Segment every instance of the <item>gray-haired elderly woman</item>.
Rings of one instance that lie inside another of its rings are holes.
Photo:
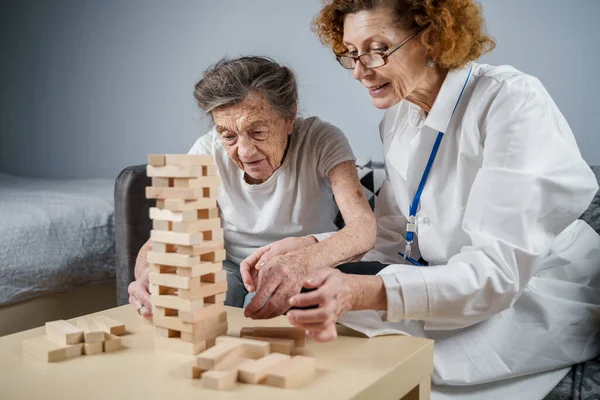
[[[357,177],[354,157],[346,138],[338,128],[315,117],[297,118],[298,95],[295,77],[290,69],[264,57],[244,57],[236,59],[223,59],[210,68],[196,85],[194,95],[199,107],[211,116],[215,128],[195,142],[188,154],[208,154],[214,156],[222,183],[217,199],[223,223],[227,259],[224,263],[228,281],[226,305],[241,307],[248,292],[267,287],[271,299],[254,317],[265,318],[281,314],[289,308],[289,298],[301,291],[302,282],[312,270],[357,259],[373,247],[376,233],[375,220]],[[143,317],[150,317],[152,312],[148,290],[148,267],[145,255],[150,247],[150,240],[139,252],[135,269],[136,280],[129,285],[130,301]],[[337,230],[333,222],[338,206],[347,225],[325,242],[319,243],[315,235]],[[251,255],[260,258],[249,264],[240,274],[240,263]]]

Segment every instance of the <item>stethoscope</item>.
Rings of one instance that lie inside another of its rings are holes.
[[[418,261],[411,258],[411,249],[417,229],[416,217],[421,195],[443,138],[444,132],[438,132],[438,135],[434,144],[419,185],[409,209],[409,214],[406,232],[406,245],[404,250],[404,254],[400,252],[398,254],[415,266],[422,266]],[[451,115],[453,115],[458,105],[471,74],[472,65],[469,72]]]

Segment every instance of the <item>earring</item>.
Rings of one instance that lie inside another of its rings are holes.
[[[435,67],[435,63],[433,59],[434,58],[428,57],[427,60],[427,65],[429,68],[433,68]]]

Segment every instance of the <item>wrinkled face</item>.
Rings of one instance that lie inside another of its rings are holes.
[[[389,56],[387,64],[377,68],[367,68],[359,61],[353,71],[354,78],[358,80],[366,87],[375,107],[385,109],[393,106],[408,96],[419,87],[420,82],[425,78],[426,66],[426,48],[419,42],[420,35],[417,35]],[[346,15],[344,19],[344,28],[343,39],[344,45],[348,48],[349,54],[355,56],[371,52],[385,52],[394,48],[404,40],[416,32],[402,29],[394,18],[394,13],[390,8],[380,7],[375,9]]]
[[[216,130],[228,155],[246,175],[247,183],[257,184],[266,181],[281,165],[287,148],[288,138],[292,131],[295,117],[289,121],[282,117],[269,103],[263,95],[256,93],[252,93],[241,103],[235,105],[220,107],[212,111],[212,115]]]

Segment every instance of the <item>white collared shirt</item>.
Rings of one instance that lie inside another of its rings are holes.
[[[380,126],[387,178],[380,191],[375,210],[378,223],[376,248],[363,259],[393,264],[380,272],[387,291],[388,311],[381,325],[401,328],[404,320],[422,320],[423,335],[436,339],[434,383],[451,385],[472,385],[559,368],[593,357],[599,353],[598,343],[592,344],[600,308],[600,290],[597,286],[600,262],[600,236],[583,222],[575,220],[586,210],[598,188],[595,176],[580,154],[570,127],[541,83],[536,79],[508,66],[494,66],[472,63],[465,68],[449,72],[428,116],[416,105],[403,101],[387,110]],[[417,215],[417,233],[412,254],[413,259],[425,258],[430,267],[408,266],[398,253],[404,251],[407,215],[438,132],[445,132],[440,148],[422,194]],[[451,115],[464,85],[464,93]]]

